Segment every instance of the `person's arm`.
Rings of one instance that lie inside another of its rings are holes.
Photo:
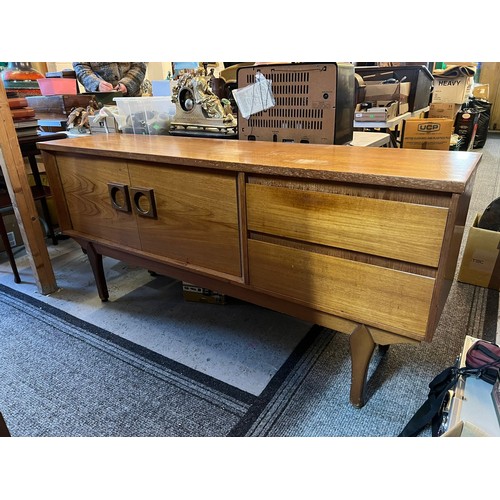
[[[126,89],[125,95],[135,96],[139,94],[140,88],[145,78],[147,66],[147,63],[141,62],[132,62],[129,71],[120,79],[119,84],[123,84]]]
[[[73,62],[72,64],[75,72],[77,80],[82,84],[87,92],[106,91],[112,91],[113,89],[112,84],[105,81],[96,74],[93,70],[89,62]]]

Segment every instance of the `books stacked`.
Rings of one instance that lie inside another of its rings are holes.
[[[38,133],[38,121],[36,118],[34,109],[28,106],[28,103],[25,97],[9,97],[8,100],[11,113],[16,131],[18,137],[36,136]]]

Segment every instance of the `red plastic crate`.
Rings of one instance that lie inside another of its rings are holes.
[[[77,94],[77,83],[76,79],[66,78],[44,78],[37,80],[41,92],[43,96],[58,95],[73,95]]]

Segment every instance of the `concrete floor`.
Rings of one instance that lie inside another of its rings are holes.
[[[15,248],[16,259],[22,282],[15,284],[5,252],[0,253],[0,283],[45,302],[72,315],[130,340],[174,360],[252,394],[258,395],[311,327],[310,324],[256,306],[231,299],[224,305],[188,302],[182,297],[182,283],[163,276],[151,276],[147,270],[128,266],[122,262],[105,257],[104,264],[110,296],[109,302],[104,303],[99,299],[90,266],[79,245],[68,239],[53,245],[47,240],[48,249],[59,290],[45,297],[38,291],[24,247]]]

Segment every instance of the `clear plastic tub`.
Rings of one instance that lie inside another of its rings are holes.
[[[170,124],[175,114],[176,110],[175,104],[171,102],[171,97],[119,97],[121,98],[113,98],[117,105],[118,111],[117,121],[120,129],[123,133],[129,133],[139,135],[169,135]]]

